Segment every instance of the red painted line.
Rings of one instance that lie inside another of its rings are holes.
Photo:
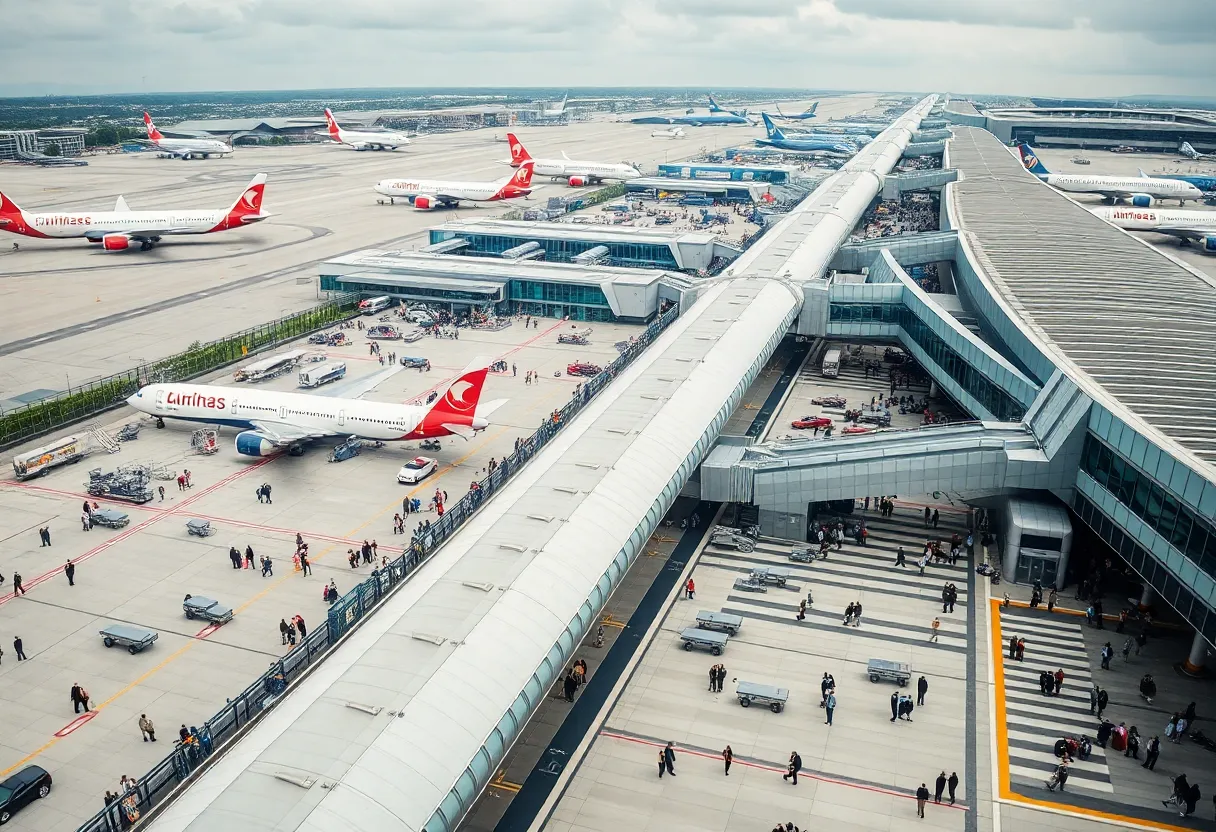
[[[289,536],[293,539],[298,532],[307,540],[312,539],[351,545],[362,545],[362,540],[349,539],[338,536],[306,532],[295,529],[289,529],[260,524],[223,517],[211,516],[192,512],[191,517],[244,528]],[[377,544],[377,550],[383,550],[390,554],[399,554],[404,550],[399,547]]]
[[[103,552],[114,545],[127,539],[140,531],[169,516],[180,513],[190,505],[217,490],[247,475],[273,460],[276,457],[266,457],[251,463],[191,495],[173,507],[156,513],[142,522],[129,526],[118,534],[95,547],[72,559],[73,563],[79,564]],[[63,573],[63,565],[23,582],[23,588],[30,589]],[[11,592],[0,597],[0,606],[13,599],[15,594]]]
[[[215,632],[220,628],[220,624],[209,624],[197,633],[193,638],[200,639],[205,639]]]
[[[0,481],[0,486],[10,487],[61,497],[69,497],[74,499],[96,501],[100,505],[113,506],[119,508],[132,508],[153,511],[164,511],[169,509],[156,507],[149,504],[137,504],[125,501],[96,497],[85,492],[78,492],[49,488],[49,487],[14,481]]]
[[[79,716],[66,726],[55,733],[54,736],[58,738],[66,737],[82,726],[97,715],[97,711],[93,710]]]
[[[824,775],[811,773],[806,769],[799,771],[799,777],[910,800],[916,800],[916,794],[832,778]],[[665,743],[618,734],[607,730],[600,730],[600,735],[610,738],[658,748],[665,747]],[[787,770],[786,768],[742,761],[736,757],[732,764],[784,774]],[[676,749],[682,754],[694,756],[721,762],[721,756],[690,749],[682,748],[677,745]],[[930,804],[940,807],[966,811],[968,807],[964,804],[935,803],[930,799]]]

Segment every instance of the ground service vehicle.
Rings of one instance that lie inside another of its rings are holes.
[[[121,528],[127,526],[130,521],[129,515],[125,512],[116,509],[106,508],[92,511],[90,515],[92,525],[98,525],[110,528]]]
[[[419,456],[406,463],[399,471],[397,477],[399,484],[416,484],[437,470],[437,463],[435,459]]]
[[[795,429],[802,429],[825,428],[831,425],[833,421],[830,417],[819,417],[805,416],[800,419],[791,422],[791,426]]]
[[[158,639],[158,633],[139,626],[119,623],[114,623],[107,626],[99,631],[105,647],[110,648],[116,645],[126,647],[130,654],[135,655],[153,644]]]
[[[567,375],[585,377],[593,377],[597,375],[601,372],[601,368],[596,365],[584,362],[573,362],[568,365],[567,370]]]
[[[683,643],[683,648],[687,651],[691,651],[697,648],[705,649],[715,656],[720,655],[727,645],[729,637],[726,633],[693,627],[684,629],[680,636]]]
[[[299,388],[313,388],[343,378],[346,373],[346,364],[341,362],[326,363],[304,369],[299,374]]]
[[[825,353],[822,365],[821,374],[825,377],[834,378],[838,376],[842,358],[842,351],[839,349],[830,349]]]
[[[23,480],[44,474],[57,466],[77,461],[85,456],[86,451],[84,441],[79,437],[69,435],[44,446],[14,457],[12,462],[17,479]]]
[[[43,798],[49,795],[52,783],[51,775],[42,767],[35,765],[29,765],[0,782],[0,825],[6,824],[16,812],[36,799]]]
[[[380,296],[367,299],[360,302],[359,307],[360,312],[364,315],[373,315],[387,308],[392,305],[392,300],[386,296]]]

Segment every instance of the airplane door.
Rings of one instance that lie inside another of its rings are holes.
[[[278,418],[281,420],[286,421],[287,417],[287,409],[286,405],[280,405],[278,411]]]
[[[164,389],[157,390],[155,401],[155,407],[156,411],[161,412],[165,411],[166,407],[166,398],[167,394]]]
[[[344,426],[344,418],[345,416],[344,411],[340,410],[337,416],[337,421],[339,426]]]

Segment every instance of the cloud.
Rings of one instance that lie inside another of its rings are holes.
[[[828,89],[887,89],[1059,96],[1120,96],[1141,93],[1207,94],[1216,71],[1216,52],[1207,0],[1175,0],[1167,10],[1128,0],[920,0],[410,0],[354,0],[164,0],[160,3],[108,0],[103,9],[85,0],[0,0],[0,51],[8,65],[37,69],[4,77],[0,89],[10,92],[337,88],[383,86],[753,86]]]

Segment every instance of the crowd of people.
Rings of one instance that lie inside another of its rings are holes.
[[[872,239],[939,230],[939,209],[937,197],[925,192],[903,193],[898,201],[882,202],[864,216],[858,228],[850,237],[853,243]]]

